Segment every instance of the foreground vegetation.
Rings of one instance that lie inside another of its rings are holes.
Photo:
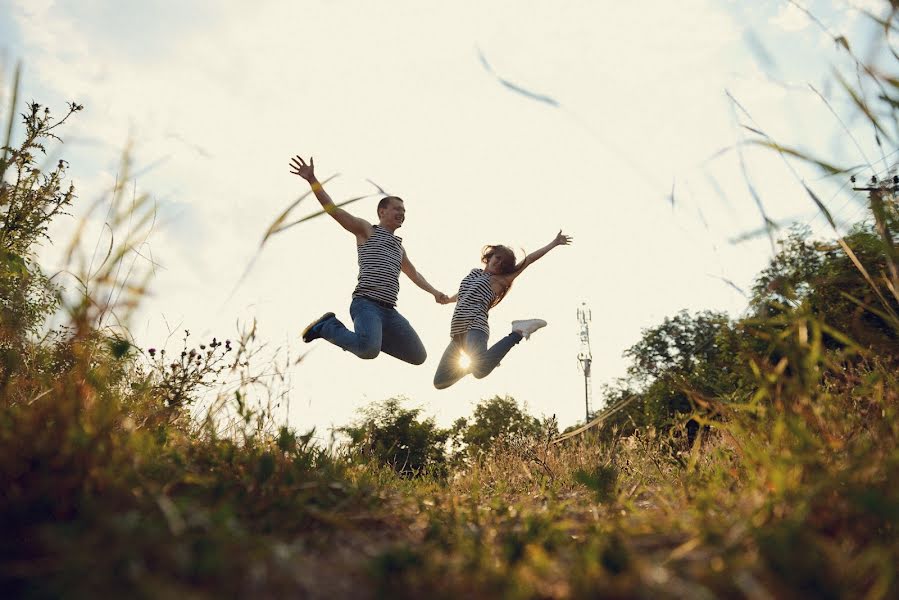
[[[109,223],[119,241],[98,261],[77,259],[78,233],[70,250],[74,288],[64,292],[37,264],[34,253],[50,222],[76,200],[73,188],[64,186],[66,162],[44,167],[42,149],[79,105],[58,121],[34,103],[24,111],[25,138],[15,146],[7,140],[0,168],[0,312],[0,589],[16,597],[172,596],[430,597],[897,597],[899,551],[899,421],[899,279],[895,238],[899,217],[891,182],[871,193],[870,218],[834,241],[816,241],[800,228],[783,237],[778,254],[757,278],[747,315],[737,321],[718,313],[678,314],[647,330],[627,354],[633,362],[629,377],[604,391],[608,413],[601,424],[560,442],[554,420],[539,421],[507,397],[484,400],[471,417],[444,431],[396,398],[374,404],[341,431],[345,442],[322,448],[307,434],[274,425],[252,382],[253,331],[225,341],[184,339],[184,348],[173,357],[153,348],[138,349],[125,327],[145,288],[131,263],[153,217],[142,198],[121,201],[128,179],[128,160],[112,196]],[[899,80],[870,72],[884,88],[884,107],[871,120],[893,117]],[[230,386],[215,401],[200,405],[223,381]]]

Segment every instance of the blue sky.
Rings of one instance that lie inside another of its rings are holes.
[[[154,165],[135,184],[157,202],[161,224],[149,241],[158,268],[150,295],[129,328],[141,346],[160,346],[171,331],[187,327],[198,334],[232,337],[236,320],[258,319],[260,338],[284,357],[306,350],[296,335],[306,322],[329,309],[345,319],[356,272],[353,239],[330,221],[313,221],[272,238],[235,294],[231,292],[273,218],[306,188],[286,168],[292,154],[314,155],[320,176],[342,173],[328,189],[337,200],[372,190],[366,177],[406,199],[408,222],[399,232],[413,261],[434,285],[451,294],[487,242],[531,250],[548,242],[560,227],[575,236],[575,245],[555,250],[528,272],[490,318],[496,336],[515,318],[542,317],[551,325],[515,349],[493,375],[437,393],[429,384],[446,341],[450,312],[406,281],[401,284],[400,309],[418,330],[431,356],[423,367],[410,367],[386,357],[364,362],[322,343],[287,375],[291,424],[302,428],[345,424],[365,402],[403,394],[443,424],[470,413],[472,403],[495,394],[511,394],[538,414],[557,414],[563,426],[583,417],[575,309],[585,300],[593,310],[594,388],[624,374],[623,351],[638,340],[641,330],[684,308],[742,312],[746,300],[721,278],[746,289],[771,255],[766,238],[730,243],[762,223],[734,151],[708,158],[748,136],[738,122],[762,128],[780,142],[852,164],[865,162],[810,84],[827,96],[873,163],[878,155],[871,135],[831,83],[833,71],[850,65],[828,34],[787,1],[735,2],[705,0],[620,6],[591,2],[552,3],[316,2],[211,3],[0,0],[0,38],[7,55],[5,82],[14,59],[25,63],[23,94],[62,111],[65,100],[75,99],[87,106],[66,131],[65,155],[85,207],[114,182],[120,151],[130,140],[138,166]],[[746,148],[747,171],[774,220],[806,222],[826,234],[812,204],[779,156]],[[868,1],[807,3],[825,26],[848,37],[859,55],[868,56],[872,28],[853,6],[879,10],[888,3]],[[795,165],[841,220],[861,216],[860,199],[814,171]],[[502,86],[482,65],[479,51],[499,76],[560,104],[540,102]],[[352,212],[375,220],[374,199],[353,205]],[[65,237],[75,221],[59,222],[54,235]],[[753,121],[733,107],[725,89],[750,113]],[[48,247],[45,259],[50,266],[59,257]],[[91,223],[100,237],[101,210]],[[865,168],[884,171],[890,160]]]

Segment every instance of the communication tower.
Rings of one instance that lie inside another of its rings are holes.
[[[592,412],[592,394],[591,373],[592,357],[589,334],[589,327],[591,319],[591,312],[585,303],[583,303],[577,310],[577,316],[579,324],[579,330],[580,348],[578,356],[578,362],[579,370],[584,374],[585,408],[585,420],[590,421]]]

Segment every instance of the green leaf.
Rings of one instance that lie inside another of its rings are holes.
[[[271,453],[267,452],[260,456],[256,471],[256,479],[259,484],[263,483],[271,477],[275,470],[275,461],[274,457]]]
[[[109,340],[108,345],[111,353],[116,359],[120,359],[126,356],[132,346],[130,342],[123,338],[116,338]]]
[[[278,448],[284,452],[288,452],[294,450],[296,446],[296,437],[292,431],[287,427],[281,427],[279,433],[278,441],[277,442]]]
[[[19,255],[13,252],[6,250],[0,251],[0,260],[2,263],[4,271],[10,274],[24,277],[30,274],[23,258]]]

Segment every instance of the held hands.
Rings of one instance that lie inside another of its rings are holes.
[[[290,160],[291,173],[299,176],[311,184],[317,180],[314,173],[314,161],[312,157],[310,158],[308,166],[305,161],[298,155]]]
[[[438,304],[447,304],[451,303],[449,296],[442,292],[436,292],[434,295],[435,299]]]
[[[561,229],[553,241],[554,246],[570,245],[573,241],[573,237],[563,234]]]

